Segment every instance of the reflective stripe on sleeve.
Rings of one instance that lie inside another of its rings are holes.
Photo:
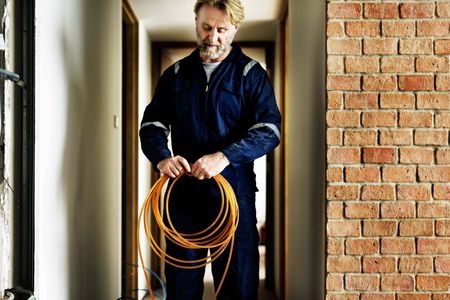
[[[157,122],[146,122],[141,125],[141,130],[144,127],[151,125],[154,125],[155,126],[163,129],[167,138],[168,134],[169,136],[169,129],[166,128],[168,127],[165,127],[161,122],[155,121]]]
[[[248,63],[247,64],[245,67],[243,72],[243,76],[246,76],[247,74],[253,66],[257,64],[258,63],[254,60],[253,60]]]
[[[249,131],[255,129],[263,127],[267,127],[271,129],[275,133],[279,140],[280,140],[280,132],[276,126],[277,125],[275,125],[271,123],[260,123],[256,124],[249,129]]]

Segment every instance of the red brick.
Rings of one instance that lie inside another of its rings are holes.
[[[381,253],[384,254],[411,254],[415,253],[415,243],[414,238],[383,238],[381,241]]]
[[[344,239],[330,238],[328,238],[327,245],[327,253],[330,255],[336,254],[334,255],[344,254]]]
[[[326,298],[326,300],[359,300],[359,296],[358,294],[344,293],[346,294],[341,293],[337,294],[329,293],[327,293]]]
[[[397,299],[400,300],[431,300],[431,295],[429,294],[421,294],[413,293],[415,294],[409,293],[401,293],[403,294],[398,294]]]
[[[378,290],[379,280],[377,276],[375,275],[358,275],[348,274],[346,275],[345,276],[345,286],[346,290],[370,291],[373,291]]]
[[[397,4],[393,3],[368,3],[364,5],[364,17],[368,19],[393,19],[398,18],[398,9]]]
[[[400,44],[399,53],[402,54],[433,54],[433,40],[431,39],[422,39],[413,38],[409,39],[402,39],[400,40]]]
[[[450,22],[448,21],[418,21],[417,24],[417,36],[419,37],[423,36],[438,37],[448,37],[450,34]]]
[[[342,145],[342,133],[340,129],[334,128],[328,128],[327,131],[327,145],[332,146],[338,146]]]
[[[382,275],[381,278],[381,290],[384,291],[410,291],[414,290],[414,279],[412,276],[408,275]]]
[[[343,73],[344,71],[344,61],[342,56],[328,56],[327,63],[327,67],[328,73]]]
[[[417,108],[420,109],[445,109],[449,110],[450,108],[450,94],[446,93],[432,93],[428,94],[418,94],[417,97]]]
[[[328,111],[327,114],[327,125],[331,127],[355,127],[359,126],[359,121],[360,117],[358,112],[350,111]]]
[[[440,112],[436,114],[436,128],[450,128],[450,112]]]
[[[382,218],[395,218],[399,219],[406,218],[414,218],[415,216],[415,203],[411,202],[387,202],[381,204],[381,214]]]
[[[417,290],[436,291],[448,291],[450,287],[450,276],[438,275],[417,275],[416,279],[417,283]]]
[[[397,73],[414,72],[414,59],[413,57],[405,56],[386,56],[381,58],[381,68],[382,72],[387,73]]]
[[[403,163],[429,164],[433,163],[434,157],[434,149],[432,148],[401,148],[400,151],[400,162]]]
[[[358,3],[329,3],[328,6],[327,14],[330,20],[331,19],[359,19],[362,15],[362,5]]]
[[[382,91],[395,90],[397,87],[397,79],[395,75],[365,75],[367,76],[363,76],[363,90],[368,91]]]
[[[330,182],[339,182],[343,181],[343,168],[341,167],[329,167],[327,171],[327,181]]]
[[[374,21],[349,21],[351,22],[346,22],[346,34],[351,37],[369,37],[379,36],[380,34],[380,22]]]
[[[382,35],[386,37],[399,37],[414,36],[415,34],[415,23],[412,21],[405,21],[401,22],[395,21],[397,22],[383,22],[382,25]]]
[[[345,61],[345,65],[346,73],[353,73],[364,72],[368,73],[375,72],[379,72],[379,58],[375,57],[369,57],[365,56],[363,57],[347,57]]]
[[[433,193],[433,195],[434,199],[439,200],[450,200],[450,185],[446,184],[434,184]]]
[[[333,221],[328,221],[327,226],[327,236],[332,237],[347,237],[354,236],[352,237],[360,236],[360,222],[351,220],[349,221],[337,221],[331,220]]]
[[[398,200],[409,200],[422,201],[426,201],[431,199],[431,187],[428,185],[398,185],[397,190],[398,188],[397,195]]]
[[[437,3],[437,16],[441,18],[450,18],[450,3],[448,2],[443,2],[441,3]]]
[[[436,78],[436,90],[439,91],[449,91],[450,89],[450,75],[437,75]]]
[[[430,112],[405,111],[399,113],[399,127],[432,127],[433,123],[433,114]]]
[[[418,238],[417,241],[417,253],[420,254],[430,254],[434,255],[443,254],[450,254],[450,239],[448,238]]]
[[[337,22],[329,21],[327,24],[327,36],[330,37],[340,37],[345,35],[344,27],[344,23],[342,22]]]
[[[400,221],[399,226],[400,236],[432,236],[433,234],[433,221],[431,220],[421,220],[415,219],[417,220],[408,220]]]
[[[330,219],[339,219],[343,218],[343,203],[341,202],[329,202],[327,206],[327,218]]]
[[[327,105],[328,109],[339,109],[342,107],[343,99],[343,94],[342,92],[330,91],[327,94]]]
[[[437,293],[433,293],[433,300],[450,300],[450,293],[446,292],[448,293],[439,294]]]
[[[435,54],[439,55],[450,54],[450,39],[444,39],[442,40],[436,40],[435,43]]]
[[[411,145],[413,141],[413,134],[411,130],[398,130],[392,129],[390,130],[380,130],[380,145],[399,145],[397,146],[406,145]]]
[[[346,167],[345,170],[345,180],[348,182],[376,182],[380,181],[380,171],[378,167]]]
[[[418,57],[416,61],[416,71],[419,72],[449,72],[450,68],[449,59],[446,57]]]
[[[329,75],[328,78],[327,85],[327,89],[330,90],[337,90],[339,91],[344,90],[360,90],[361,82],[361,78],[360,76],[352,75]]]
[[[397,119],[397,114],[394,112],[377,111],[375,112],[363,112],[362,115],[362,125],[365,127],[392,127],[396,125]]]
[[[363,223],[363,236],[368,237],[388,236],[392,236],[396,234],[397,230],[397,222],[395,221],[380,221],[364,220]]]
[[[399,269],[401,273],[429,273],[433,271],[433,259],[430,257],[425,257],[422,256],[418,257],[402,257],[400,258]]]
[[[346,109],[374,109],[378,108],[378,94],[376,93],[358,93],[354,94],[346,94],[345,97],[345,104],[344,104]]]
[[[350,185],[338,185],[336,186],[328,186],[327,189],[327,199],[330,200],[357,200],[358,198],[358,186]]]
[[[377,218],[379,215],[379,208],[378,204],[374,203],[352,203],[348,202],[345,206],[345,217],[350,219],[355,218],[359,218],[357,219],[363,218],[367,219],[368,218]]]
[[[399,75],[399,89],[405,91],[418,91],[433,90],[434,88],[434,76],[432,75]]]
[[[395,300],[395,294],[385,293],[373,293],[375,294],[367,293],[363,293],[365,294],[361,294],[361,300]]]
[[[439,236],[450,236],[450,220],[436,220],[436,235]]]
[[[436,257],[435,260],[435,268],[436,272],[441,273],[450,273],[450,257]]]
[[[395,200],[395,191],[394,186],[390,185],[366,185],[362,187],[362,192],[361,199],[364,200],[373,200],[377,201],[382,200]]]
[[[328,39],[327,44],[327,48],[328,54],[347,54],[360,55],[361,53],[361,41],[353,39]]]
[[[434,4],[432,3],[404,3],[400,5],[400,14],[401,18],[409,18],[413,19],[420,18],[432,18],[434,14]]]
[[[343,275],[333,274],[328,274],[326,280],[326,289],[329,291],[338,291],[343,289]]]
[[[375,145],[377,140],[377,132],[374,130],[346,130],[344,133],[344,145],[351,146]]]
[[[370,39],[364,39],[363,42],[363,54],[367,55],[380,54],[388,55],[397,54],[398,52],[398,40],[395,38],[372,38]]]
[[[385,166],[387,167],[383,167],[382,174],[383,181],[390,182],[414,182],[415,180],[416,174],[416,170],[415,166]]]
[[[414,144],[417,145],[448,145],[448,132],[445,130],[416,130],[414,136]]]
[[[359,148],[330,148],[329,150],[328,148],[327,161],[329,163],[359,163],[361,159],[360,158],[360,152]]]
[[[349,239],[347,240],[345,246],[346,244],[345,252],[347,255],[366,254],[375,254],[379,253],[379,243],[377,239],[364,239],[358,238],[356,239]]]
[[[419,178],[420,181],[427,182],[449,182],[450,180],[450,166],[419,166],[418,172]]]
[[[327,259],[327,271],[330,272],[340,273],[347,272],[360,272],[361,270],[361,266],[360,259],[356,257],[348,256],[329,256]]]
[[[368,273],[391,273],[396,271],[396,259],[393,257],[392,257],[367,256],[363,257],[363,272]]]
[[[389,109],[390,108],[398,108],[402,109],[407,108],[414,108],[415,103],[415,99],[414,94],[404,93],[384,93],[380,95],[380,107]]]
[[[423,218],[449,218],[450,216],[450,203],[419,203],[417,208],[418,212],[418,217]]]
[[[396,163],[398,159],[397,158],[397,150],[393,148],[363,148],[363,162],[366,163]]]

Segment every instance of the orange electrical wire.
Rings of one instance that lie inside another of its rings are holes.
[[[217,297],[223,283],[231,261],[232,251],[234,244],[234,234],[238,225],[239,213],[236,197],[232,188],[226,179],[219,174],[213,177],[217,184],[221,195],[221,205],[220,210],[215,219],[210,225],[203,230],[199,232],[191,234],[181,233],[176,230],[173,225],[170,217],[169,206],[170,195],[173,187],[182,175],[174,179],[167,189],[166,196],[165,209],[167,217],[168,225],[164,224],[159,205],[162,190],[169,177],[164,175],[158,179],[149,192],[143,204],[139,214],[138,223],[138,228],[140,228],[143,219],[146,238],[152,249],[163,261],[175,267],[187,269],[191,269],[203,267],[215,260],[225,251],[229,244],[230,248],[227,264],[223,276],[214,296]],[[164,252],[152,235],[149,217],[151,213],[149,208],[151,208],[155,219],[159,229],[166,237],[179,246],[191,249],[205,249],[216,248],[217,250],[209,256],[196,260],[183,260],[169,255]],[[151,299],[154,300],[153,294],[141,251],[140,242],[140,230],[137,231],[137,240],[139,257],[144,270],[144,274]],[[184,265],[186,264],[197,264],[195,265]]]

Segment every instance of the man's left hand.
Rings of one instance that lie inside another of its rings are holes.
[[[226,156],[220,151],[215,153],[206,155],[198,159],[191,167],[191,175],[192,175],[200,180],[209,179],[223,171],[230,163]]]

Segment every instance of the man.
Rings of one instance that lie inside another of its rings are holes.
[[[255,194],[257,190],[253,168],[253,161],[276,147],[280,141],[280,127],[281,119],[272,88],[267,74],[259,64],[243,54],[240,48],[231,43],[244,17],[243,8],[239,0],[197,0],[194,7],[198,48],[188,56],[168,68],[159,80],[153,99],[147,107],[141,124],[140,135],[143,151],[152,163],[156,170],[173,178],[185,173],[189,175],[181,177],[175,186],[170,199],[170,213],[176,229],[186,233],[198,232],[206,227],[217,215],[217,203],[220,199],[217,186],[211,178],[220,172],[233,187],[238,202],[240,217],[236,233],[231,265],[218,299],[257,299],[259,272],[258,234],[256,226]],[[166,265],[166,275],[168,299],[202,299],[204,268],[187,270]],[[206,256],[207,251],[182,248],[168,241],[166,251],[170,255],[184,259],[198,259]],[[223,274],[227,259],[226,251],[211,265],[216,288]],[[173,156],[167,145],[169,132],[171,136]]]

